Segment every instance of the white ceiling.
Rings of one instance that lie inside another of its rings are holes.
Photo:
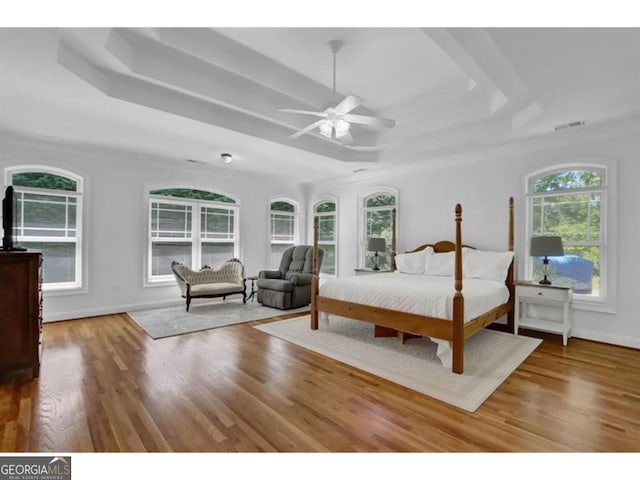
[[[277,175],[298,183],[356,175],[352,171],[364,168],[373,171],[432,161],[439,161],[529,145],[546,146],[640,125],[640,29],[569,29],[319,28],[173,28],[161,29],[77,28],[0,28],[0,128],[28,135],[139,151],[184,163],[187,158],[218,165],[220,152],[232,152],[236,160],[229,168],[242,172]],[[382,132],[353,125],[356,148],[347,148],[313,133],[292,140],[287,137],[315,119],[277,111],[281,108],[322,109],[339,102],[346,94],[361,96],[365,103],[354,112],[396,119],[396,127]],[[336,94],[332,90],[333,57],[327,42],[338,39],[345,42],[337,57]],[[555,132],[553,126],[583,120],[585,126]]]

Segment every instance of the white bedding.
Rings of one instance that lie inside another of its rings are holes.
[[[452,319],[454,288],[454,277],[417,275],[394,272],[330,279],[322,283],[319,292],[321,296],[351,302],[444,319]],[[466,322],[506,302],[509,297],[509,291],[504,283],[489,280],[466,278],[463,281],[464,311],[464,321]]]
[[[453,277],[406,274],[395,272],[333,279],[323,282],[319,290],[320,296],[346,301],[438,318],[451,320],[453,311],[454,281]],[[504,283],[486,279],[465,278],[463,282],[464,308],[464,319],[465,323],[506,302],[509,298],[509,291]],[[437,354],[444,367],[451,368],[452,362],[451,342],[430,337],[438,345]],[[325,314],[320,316],[325,323],[329,321],[329,316]]]

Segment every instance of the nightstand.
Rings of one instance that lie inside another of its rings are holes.
[[[383,273],[389,273],[392,271],[390,270],[383,270],[363,269],[354,269],[355,275],[358,276],[374,274]]]
[[[543,285],[533,281],[517,281],[515,287],[516,291],[515,295],[514,330],[517,335],[519,327],[562,334],[563,338],[563,345],[567,346],[567,341],[570,337],[572,312],[571,308],[572,300],[572,292],[571,287],[558,285]],[[562,312],[562,320],[558,321],[553,319],[532,317],[528,314],[530,304],[560,308]]]

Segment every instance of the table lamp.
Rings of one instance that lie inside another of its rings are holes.
[[[384,238],[374,237],[370,237],[368,240],[367,251],[375,251],[375,264],[372,270],[379,270],[378,261],[378,252],[385,251],[386,247],[386,242]]]
[[[530,254],[533,257],[544,257],[543,262],[543,268],[544,278],[538,282],[543,285],[549,285],[552,283],[548,278],[548,267],[549,263],[548,256],[564,256],[564,251],[561,236],[539,236],[537,237],[531,237]]]

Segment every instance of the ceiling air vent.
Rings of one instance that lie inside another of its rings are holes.
[[[554,131],[557,131],[569,128],[577,127],[580,126],[585,125],[585,121],[575,121],[570,123],[559,125],[555,127],[554,126]]]

